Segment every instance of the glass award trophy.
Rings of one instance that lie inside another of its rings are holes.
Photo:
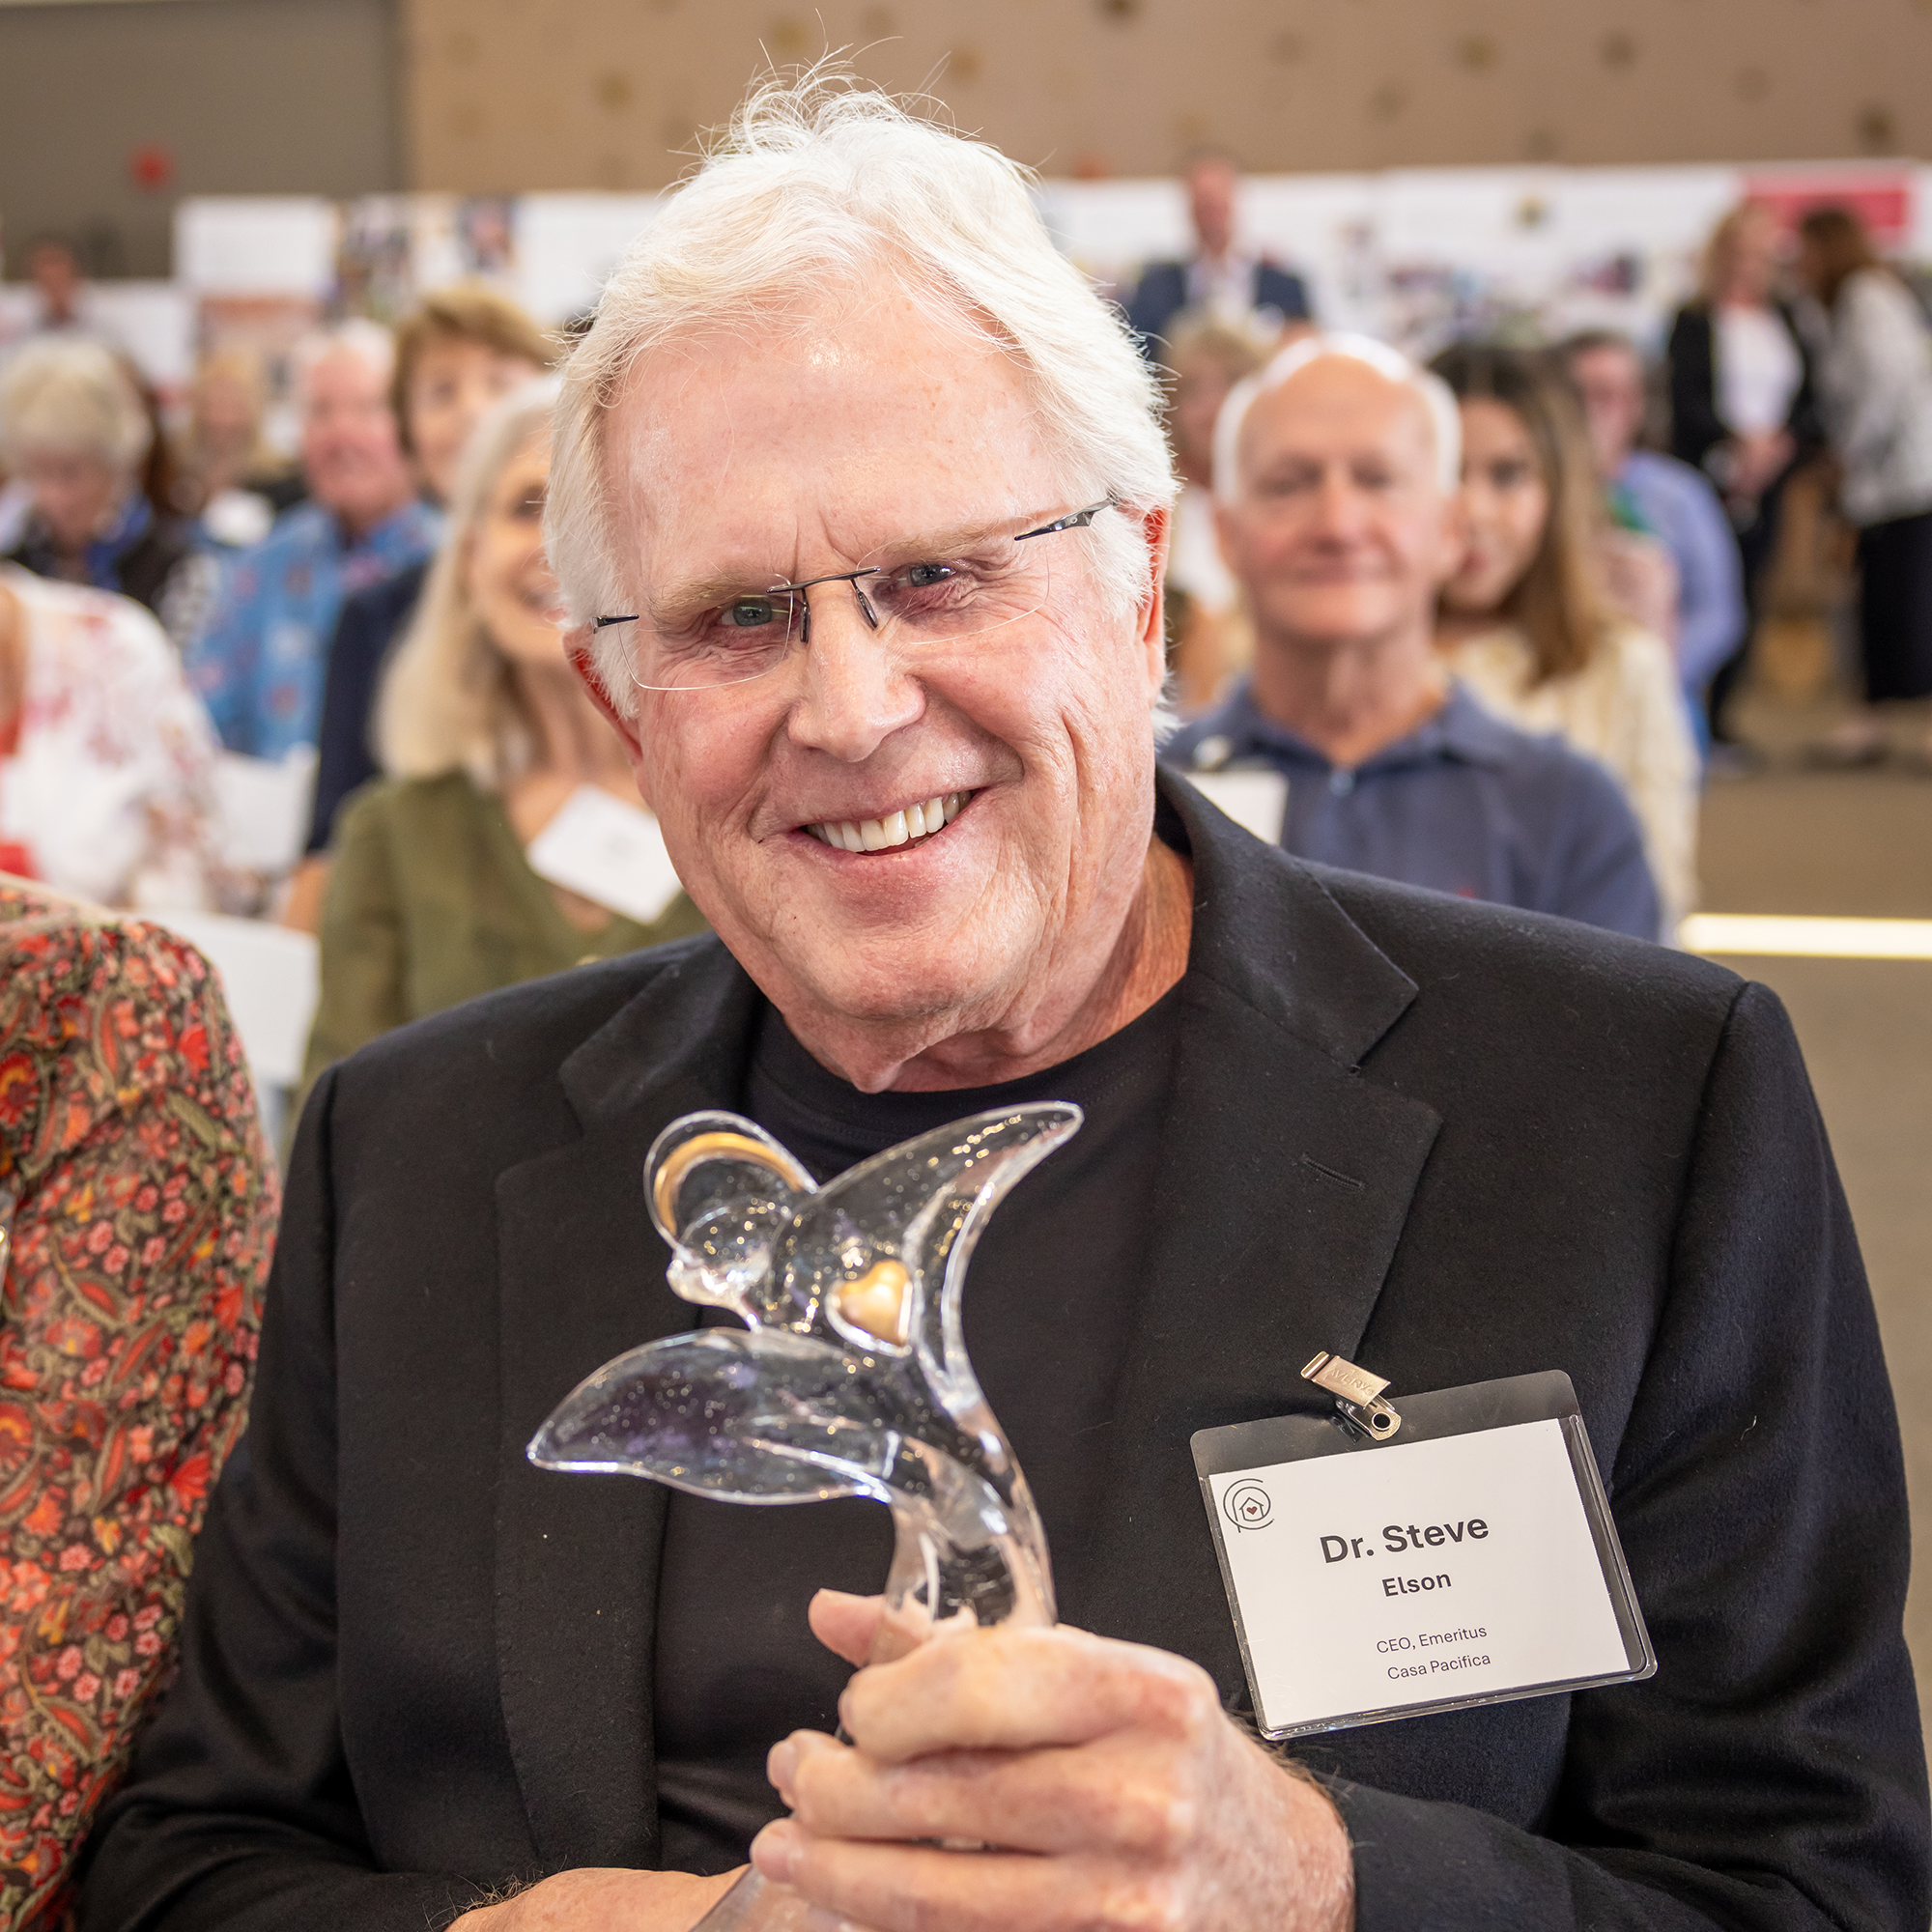
[[[1056,1612],[1045,1535],[1020,1468],[976,1380],[964,1345],[961,1301],[968,1262],[988,1216],[1013,1184],[1081,1125],[1078,1107],[1042,1102],[976,1115],[892,1148],[819,1188],[788,1151],[750,1121],[727,1113],[694,1113],[670,1124],[650,1149],[644,1178],[650,1214],[673,1255],[668,1281],[688,1301],[731,1310],[745,1327],[706,1327],[650,1342],[604,1365],[559,1405],[528,1446],[529,1460],[545,1469],[636,1473],[700,1496],[761,1505],[867,1495],[891,1507],[896,1535],[871,1662],[889,1662],[941,1633],[1009,1623],[1051,1625]],[[698,1932],[777,1931],[802,1923],[806,1908],[796,1893],[748,1871],[702,1921]]]

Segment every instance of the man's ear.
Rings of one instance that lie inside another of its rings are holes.
[[[1462,494],[1458,492],[1443,497],[1438,536],[1438,555],[1431,576],[1432,589],[1438,593],[1460,569],[1467,541],[1466,522]]]
[[[1235,560],[1239,552],[1236,537],[1237,525],[1227,504],[1216,495],[1210,500],[1218,554],[1231,572],[1235,572]]]
[[[595,627],[587,623],[573,627],[563,635],[566,659],[594,706],[615,730],[624,748],[641,795],[644,791],[644,762],[637,716],[625,717],[616,706],[599,669],[591,646]]]
[[[1141,521],[1147,545],[1149,574],[1141,604],[1139,640],[1148,652],[1157,691],[1166,678],[1166,624],[1164,587],[1172,531],[1171,512],[1163,505],[1144,513]]]

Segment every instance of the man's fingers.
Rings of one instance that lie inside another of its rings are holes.
[[[1116,1866],[1110,1872],[1077,1860],[1049,1860],[1010,1853],[968,1853],[911,1846],[818,1839],[791,1821],[781,1821],[761,1833],[753,1847],[753,1864],[767,1876],[790,1885],[813,1905],[876,1932],[1010,1932],[1018,1925],[1035,1932],[1091,1932],[1098,1927],[1152,1927],[1182,1922],[1163,1891],[1168,1882],[1151,1872],[1142,1880],[1122,1881]]]
[[[867,1660],[883,1610],[882,1597],[865,1597],[829,1589],[818,1590],[808,1606],[808,1620],[814,1636],[828,1649],[851,1663],[863,1665]]]
[[[965,1749],[1019,1750],[1083,1744],[1116,1729],[1152,1729],[1180,1746],[1197,1741],[1204,1723],[1221,1720],[1218,1699],[1205,1672],[1170,1654],[1061,1627],[1050,1630],[992,1630],[939,1636],[895,1662],[863,1670],[849,1684],[838,1706],[845,1730],[868,1755],[891,1764],[936,1751]]]
[[[1117,1856],[1164,1858],[1178,1855],[1198,1828],[1198,1807],[1174,1777],[1173,1751],[1139,1739],[1122,1747],[1052,1747],[1027,1752],[949,1752],[886,1766],[819,1734],[795,1734],[772,1753],[773,1778],[800,1825],[817,1836],[888,1841],[942,1840],[1040,1854],[1104,1851]]]

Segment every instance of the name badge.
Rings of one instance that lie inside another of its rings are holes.
[[[638,806],[630,805],[594,785],[578,786],[526,849],[527,862],[538,876],[647,925],[662,916],[681,887],[654,815]]]
[[[1657,1666],[1569,1377],[1554,1372],[1399,1398],[1401,1413],[1376,1399],[1383,1383],[1329,1357],[1328,1387],[1338,1366],[1367,1385],[1335,1415],[1293,1415],[1197,1433],[1191,1441],[1261,1731],[1271,1740],[1649,1677]]]

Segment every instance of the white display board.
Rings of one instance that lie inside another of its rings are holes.
[[[562,322],[592,308],[633,241],[654,220],[662,198],[655,194],[529,194],[517,200],[512,282],[518,298],[531,314],[548,323]]]
[[[320,197],[222,196],[184,198],[174,215],[174,278],[199,295],[326,297],[334,286],[342,216],[335,202]]]

